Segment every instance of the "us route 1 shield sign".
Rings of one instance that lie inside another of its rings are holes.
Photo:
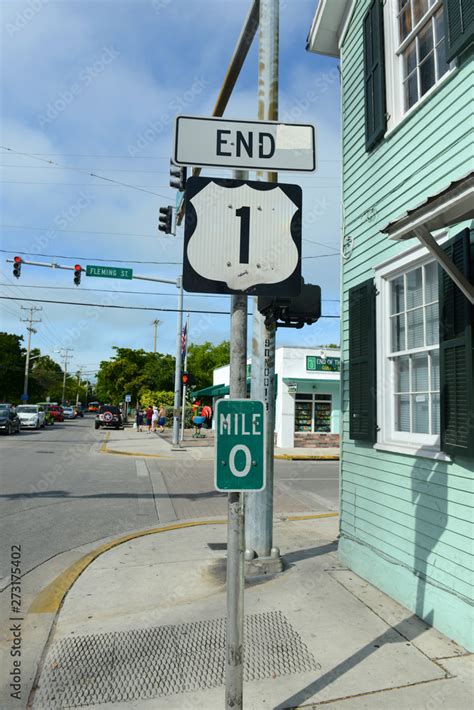
[[[190,177],[186,185],[186,205],[183,268],[183,286],[186,291],[205,293],[267,295],[298,296],[301,289],[301,221],[302,191],[299,185],[210,178]]]
[[[238,399],[222,399],[217,402],[216,409],[215,483],[216,490],[230,492],[263,490],[265,486],[265,407],[263,402],[258,400]]]

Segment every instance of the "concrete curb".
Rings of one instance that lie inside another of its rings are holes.
[[[81,574],[86,570],[88,566],[104,553],[122,544],[138,538],[160,533],[200,526],[226,524],[227,518],[177,522],[159,527],[127,534],[103,544],[85,555],[60,574],[36,596],[28,610],[28,614],[57,614],[67,594]],[[334,512],[316,514],[285,516],[284,520],[293,522],[337,517],[340,513]]]
[[[132,457],[149,458],[156,458],[164,460],[175,460],[175,457],[158,454],[152,454],[141,452],[134,452],[120,451],[108,448],[107,444],[110,437],[110,432],[106,432],[104,440],[100,449],[100,453]],[[291,460],[295,461],[299,460],[308,461],[339,461],[340,457],[337,455],[289,454],[274,454],[274,460]],[[213,457],[212,457],[207,460],[213,460]]]

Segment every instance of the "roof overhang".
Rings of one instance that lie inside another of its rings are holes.
[[[320,0],[307,40],[306,48],[308,51],[334,57],[340,57],[340,42],[352,4],[352,0]]]
[[[404,214],[384,227],[381,231],[394,240],[404,240],[416,237],[415,230],[422,225],[429,230],[433,231],[447,227],[465,220],[474,218],[474,171],[462,178],[453,182],[445,189],[439,193],[427,199],[415,208],[409,210]]]
[[[415,237],[425,246],[470,302],[474,304],[474,287],[448,256],[433,237],[432,232],[441,229],[454,225],[467,220],[474,219],[474,171],[453,182],[445,189],[439,193],[426,199],[422,204],[408,211],[399,218],[386,225],[380,232],[387,234],[390,239],[401,241]]]

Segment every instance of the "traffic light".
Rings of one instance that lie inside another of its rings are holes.
[[[194,384],[194,377],[188,372],[183,372],[181,376],[182,384],[188,386],[190,386]]]
[[[74,267],[74,283],[77,287],[80,284],[81,280],[81,274],[82,270],[81,265],[77,264]]]
[[[187,168],[183,166],[178,166],[170,159],[170,186],[175,189],[177,189],[182,192],[185,190],[186,183],[187,177]]]
[[[13,260],[13,275],[17,278],[19,278],[21,274],[21,269],[22,261],[21,257],[17,256],[15,256]]]
[[[267,327],[273,323],[278,327],[286,327],[301,328],[306,324],[313,324],[321,317],[321,289],[319,285],[306,284],[303,281],[300,296],[285,298],[258,297],[258,309],[262,314],[266,316],[266,321]]]
[[[158,229],[163,232],[167,234],[172,234],[173,207],[169,205],[170,206],[159,208],[159,222]]]

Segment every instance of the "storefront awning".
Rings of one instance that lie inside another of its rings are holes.
[[[209,397],[222,397],[229,394],[229,385],[220,384],[211,386],[192,392],[193,399],[204,396]]]
[[[394,240],[404,240],[416,237],[428,250],[444,270],[456,284],[470,302],[474,304],[474,287],[456,266],[433,237],[432,232],[474,218],[474,171],[453,182],[446,188],[437,194],[428,198],[424,202],[385,226],[381,231]]]

